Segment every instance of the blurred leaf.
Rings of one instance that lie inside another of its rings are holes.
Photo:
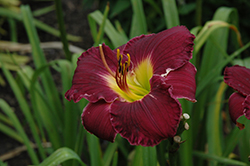
[[[103,40],[104,30],[105,24],[108,16],[109,10],[109,4],[107,4],[104,12],[103,19],[98,32],[96,37],[94,46],[99,46],[97,45],[101,44],[102,40]]]
[[[91,163],[90,161],[91,166],[103,166],[102,154],[100,145],[99,140],[95,135],[88,133],[87,134],[87,141],[89,148],[90,157]]]
[[[233,65],[237,65],[244,66],[247,68],[250,68],[250,59],[248,56],[247,58],[241,59],[234,59],[233,61]]]
[[[223,164],[227,164],[241,166],[248,166],[248,164],[240,161],[230,159],[223,157],[218,156],[216,155],[208,154],[201,152],[196,151],[195,150],[194,155],[199,157],[202,158],[211,160],[216,161]]]
[[[116,16],[120,14],[125,10],[131,6],[131,2],[130,1],[118,0],[115,4],[110,12],[110,17],[111,19]]]
[[[24,24],[28,35],[29,40],[32,46],[32,54],[33,58],[36,68],[39,68],[47,63],[43,52],[39,44],[40,43],[38,35],[32,20],[32,17],[31,12],[29,6],[21,6],[22,15]],[[62,118],[61,110],[63,110],[62,106],[56,86],[51,74],[50,70],[47,68],[45,68],[41,76],[41,80],[44,88],[47,95],[48,101],[57,114],[56,114],[62,122],[63,116]]]
[[[79,156],[72,150],[68,148],[64,147],[62,148],[61,148],[57,150],[47,158],[41,163],[37,166],[56,166],[64,162],[65,161],[72,159],[74,159],[78,161],[79,161],[79,162],[82,166],[86,166],[81,160]]]
[[[56,29],[36,19],[33,19],[33,22],[36,27],[48,33],[58,37],[60,36],[60,34],[59,30]],[[14,12],[8,9],[1,7],[0,8],[0,16],[9,17],[9,18],[13,18],[19,21],[23,21],[22,15],[20,14],[21,13],[16,11]],[[82,38],[81,37],[68,34],[67,35],[67,39],[71,41],[78,42],[82,40]]]
[[[156,148],[155,146],[153,147],[142,147],[143,159],[143,166],[156,166],[157,164],[157,159]]]
[[[118,160],[118,152],[115,152],[114,155],[113,159],[112,166],[117,166]]]
[[[31,111],[27,102],[20,89],[18,85],[11,74],[9,70],[7,70],[4,66],[2,67],[5,77],[7,78],[8,82],[9,83],[11,88],[14,93],[16,98],[23,113],[27,122],[28,123],[31,130],[31,132],[37,145],[38,145],[38,149],[41,156],[45,156],[45,154],[44,150],[41,145],[41,141],[37,132],[36,125],[36,124],[32,116]],[[35,163],[37,159],[34,158],[34,155],[33,158],[33,159]]]
[[[220,85],[216,95],[209,105],[208,111],[207,114],[207,121],[206,125],[208,148],[208,153],[214,155],[221,156],[222,154],[222,150],[223,144],[222,139],[223,141],[222,124],[221,111],[220,111],[222,107],[222,101],[224,98],[224,93],[227,87],[227,83],[226,85],[223,81]],[[210,165],[212,166],[212,165],[216,166],[217,164],[218,163],[214,161],[210,161]]]
[[[103,156],[104,166],[109,166],[112,160],[113,156],[115,153],[117,149],[117,143],[115,142],[113,143],[109,143],[108,147],[107,147]]]
[[[107,35],[111,41],[113,45],[115,48],[124,44],[128,41],[128,38],[126,38],[117,31],[113,26],[109,20],[106,20],[104,30]],[[101,12],[97,10],[88,15],[88,19],[92,20],[91,22],[90,20],[90,25],[94,26],[93,25],[93,20],[94,20],[100,25],[102,24],[103,16]],[[97,35],[97,32],[92,33],[92,35]],[[95,37],[97,36],[92,36]]]
[[[132,21],[131,26],[130,33],[129,37],[132,38],[136,36],[142,35],[143,34],[147,34],[147,25],[143,7],[142,0],[131,0],[133,10]]]
[[[26,145],[28,153],[31,159],[33,164],[38,164],[39,162],[38,158],[30,143],[29,139],[21,125],[21,124],[13,111],[7,103],[2,99],[0,99],[0,106],[2,109],[2,110],[11,120],[18,133],[19,133],[23,140],[25,145]],[[6,70],[5,68],[2,69]]]
[[[180,25],[179,17],[177,9],[176,2],[175,0],[162,0],[163,9],[165,18],[166,25],[167,29],[171,28],[175,26]]]
[[[196,3],[192,2],[190,3],[188,3],[180,6],[178,10],[179,14],[182,15],[186,15],[195,10],[196,6]]]
[[[135,149],[135,151],[133,155],[132,164],[131,166],[138,166],[141,165],[139,166],[143,165],[143,147],[141,146],[136,146]]]

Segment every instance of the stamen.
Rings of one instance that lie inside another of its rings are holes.
[[[131,59],[129,54],[127,52],[128,60],[127,59],[128,68],[130,65],[130,61]]]
[[[120,51],[121,50],[117,49],[117,60],[119,63],[120,59]]]
[[[102,60],[104,65],[110,74],[114,77],[115,77],[115,75],[111,70],[108,65],[105,59],[104,52],[103,51],[102,44],[99,44],[100,53],[101,57]]]

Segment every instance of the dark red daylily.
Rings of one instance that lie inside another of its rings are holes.
[[[243,115],[245,115],[247,119],[249,119],[250,121],[250,69],[248,69],[248,68],[241,66],[236,65],[232,67],[226,67],[224,73],[224,82],[237,91],[232,94],[229,98],[229,112],[232,120],[240,129],[244,129],[244,125],[238,122],[237,123],[237,119]]]
[[[83,110],[82,118],[82,122],[85,128],[90,132],[101,138],[113,142],[116,135],[118,133],[133,145],[153,146],[157,144],[162,140],[175,135],[179,124],[182,111],[181,106],[177,98],[185,98],[195,103],[195,93],[196,89],[195,78],[196,69],[189,61],[192,57],[193,41],[195,37],[183,26],[179,26],[161,32],[157,34],[143,35],[133,38],[126,44],[121,46],[114,50],[103,44],[98,47],[92,47],[85,52],[79,57],[72,83],[71,89],[66,92],[65,97],[69,100],[73,99],[74,102],[78,102],[82,98],[88,99],[89,103]]]

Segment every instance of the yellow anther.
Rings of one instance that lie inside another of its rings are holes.
[[[117,49],[117,61],[119,61],[120,55],[120,51],[121,50]]]
[[[131,59],[129,54],[127,53],[128,60],[127,61],[127,67],[131,66],[130,65],[130,61]]]

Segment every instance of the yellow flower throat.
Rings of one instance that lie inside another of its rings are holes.
[[[136,68],[132,71],[129,71],[129,67],[131,63],[131,59],[129,54],[127,54],[127,61],[123,62],[122,63],[123,57],[122,53],[121,55],[119,49],[117,49],[117,62],[118,60],[116,72],[112,72],[107,63],[103,52],[102,45],[99,45],[100,53],[103,63],[110,75],[107,75],[103,77],[108,81],[108,86],[120,96],[120,98],[126,101],[131,102],[142,99],[142,98],[150,92],[150,85],[149,81],[153,74],[153,70],[150,59],[148,58],[139,63]]]

